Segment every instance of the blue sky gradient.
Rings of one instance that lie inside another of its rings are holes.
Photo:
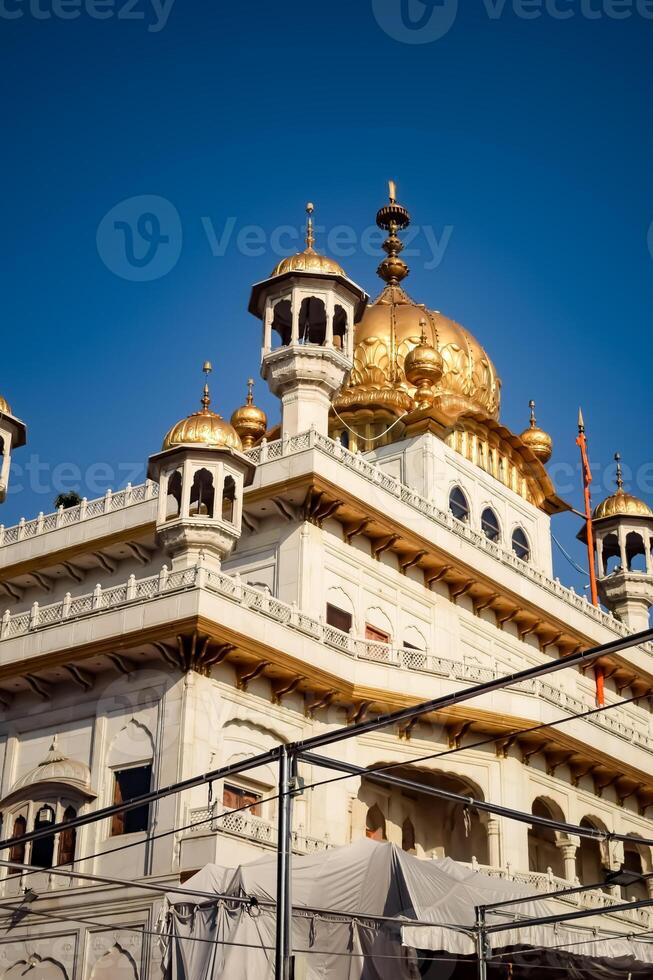
[[[563,495],[580,507],[580,479],[575,441],[577,406],[584,405],[597,481],[596,499],[610,479],[612,454],[621,449],[631,489],[653,500],[649,408],[653,290],[650,90],[653,5],[642,0],[559,0],[557,5],[466,0],[442,38],[421,44],[398,39],[402,1],[416,24],[455,10],[450,0],[335,0],[328,5],[297,3],[204,4],[175,0],[164,19],[149,0],[117,1],[1,0],[0,46],[3,83],[3,318],[0,390],[29,426],[29,448],[17,454],[13,490],[0,515],[5,524],[46,511],[60,486],[73,486],[89,497],[144,477],[145,462],[172,423],[196,407],[201,389],[200,362],[212,359],[214,407],[228,415],[243,400],[247,375],[258,377],[259,323],[246,311],[250,285],[267,276],[279,258],[273,235],[283,226],[301,227],[305,201],[315,201],[317,226],[347,226],[330,245],[354,242],[340,258],[350,275],[374,296],[380,286],[366,236],[392,176],[418,227],[407,287],[412,296],[464,323],[486,347],[504,379],[502,421],[519,432],[526,426],[529,398],[536,398],[539,421],[556,439],[552,472]],[[142,195],[164,198],[179,223],[168,242],[169,272],[149,281],[132,281],[117,273],[102,219],[119,204]],[[555,518],[554,531],[582,564],[574,517]],[[279,408],[259,380],[256,396],[274,418]],[[558,574],[582,588],[583,578],[560,558]],[[295,251],[296,242],[282,234],[285,251]],[[316,245],[327,251],[327,233],[321,232]]]

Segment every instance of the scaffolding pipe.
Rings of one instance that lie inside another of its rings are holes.
[[[487,941],[485,911],[485,906],[475,906],[476,922],[476,940],[478,967],[478,980],[487,980]]]
[[[279,748],[279,775],[278,780],[279,808],[277,846],[277,897],[275,975],[275,980],[293,980],[292,933],[292,897],[291,874],[292,844],[292,800],[293,776],[296,766],[295,757],[291,757],[287,745],[283,744]]]

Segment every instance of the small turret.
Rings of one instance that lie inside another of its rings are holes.
[[[350,280],[337,262],[315,251],[312,220],[313,204],[308,204],[306,250],[279,262],[269,278],[253,287],[249,308],[251,313],[264,321],[261,372],[270,389],[282,402],[282,431],[291,436],[313,428],[326,435],[328,431],[328,418],[333,398],[342,386],[353,366],[353,327],[360,318],[368,300],[366,293]]]
[[[12,414],[11,408],[5,399],[0,394],[0,503],[5,501],[9,483],[12,450],[26,444],[26,426],[22,421]]]

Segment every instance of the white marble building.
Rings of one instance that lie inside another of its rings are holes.
[[[389,234],[379,272],[386,285],[374,304],[335,262],[307,247],[254,287],[250,310],[263,321],[262,374],[281,401],[281,425],[271,430],[250,396],[229,423],[211,411],[206,387],[200,410],[174,426],[150,458],[149,482],[0,530],[0,806],[3,839],[19,835],[300,738],[626,635],[643,621],[652,593],[653,512],[620,488],[597,511],[601,596],[611,608],[596,608],[552,577],[551,516],[564,509],[546,472],[552,442],[534,423],[518,436],[499,423],[500,381],[486,352],[463,327],[409,298],[400,284],[407,273],[397,232],[408,223],[408,214],[392,199],[377,218]],[[653,837],[652,727],[653,647],[641,646],[604,661],[606,701],[637,700],[599,715],[574,718],[595,706],[595,675],[569,671],[479,699],[406,728],[366,736],[331,749],[363,767],[449,752],[411,768],[417,780],[534,813],[631,834],[632,845],[613,848],[504,821],[351,778],[306,793],[295,803],[296,852],[342,844],[366,834],[395,842],[422,857],[449,855],[546,888],[559,881],[593,883],[609,868],[653,869],[651,850],[637,839]],[[3,851],[2,858],[43,868],[36,874],[0,868],[0,898],[7,924],[0,941],[0,978],[154,978],[162,975],[156,924],[162,900],[137,888],[90,883],[52,874],[52,867],[169,885],[211,861],[233,866],[275,846],[275,772],[265,767],[228,783],[165,798],[152,806]],[[2,488],[10,477],[11,452],[23,443],[26,429],[0,398]],[[613,920],[615,929],[650,925],[647,911],[632,910]],[[613,887],[574,900],[608,908],[621,897]],[[527,735],[523,730],[567,716],[569,723]],[[220,819],[222,810],[250,803],[250,810]],[[645,883],[628,887],[627,897],[645,896]],[[331,774],[305,771],[308,781]]]

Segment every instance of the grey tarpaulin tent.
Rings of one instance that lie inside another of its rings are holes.
[[[533,894],[533,887],[482,874],[451,860],[429,861],[417,859],[393,845],[363,839],[351,845],[292,859],[293,947],[297,957],[297,980],[397,980],[401,978],[473,976],[468,965],[475,952],[474,932],[475,906]],[[254,906],[231,904],[226,898],[189,904],[188,896],[169,893],[170,907],[166,922],[167,942],[166,963],[168,980],[267,980],[273,976],[275,926],[276,856],[271,855],[233,870],[208,865],[185,883],[183,887],[229,896],[249,896],[258,900]],[[581,957],[574,954],[579,976],[628,977],[619,965],[632,964],[633,977],[653,976],[653,968],[642,965],[653,962],[653,945],[627,936],[598,938],[591,930],[550,925],[510,930],[495,937],[495,950],[528,946],[531,963],[543,962],[556,946],[591,956],[597,972],[583,973]],[[512,913],[531,918],[560,912],[560,903],[544,900],[513,907]],[[555,969],[542,965],[541,977],[555,977]],[[440,957],[438,973],[429,972],[436,955]],[[526,976],[538,976],[537,966],[531,965]],[[508,917],[492,916],[492,922],[511,921]],[[572,969],[557,975],[573,975]]]

